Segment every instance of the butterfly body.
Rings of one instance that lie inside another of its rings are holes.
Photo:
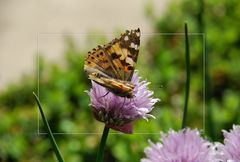
[[[134,85],[130,82],[116,79],[104,77],[96,77],[94,74],[90,74],[89,76],[89,80],[90,79],[105,87],[112,92],[117,95],[123,97],[131,98],[133,97],[133,93]]]
[[[132,77],[135,67],[139,51],[140,39],[140,29],[135,30],[127,31],[118,39],[116,38],[106,45],[102,46],[99,46],[95,49],[88,53],[88,57],[85,60],[84,69],[87,73],[89,78],[99,84],[105,87],[110,91],[119,96],[123,97],[132,98],[133,96],[133,92],[134,86],[131,82]]]

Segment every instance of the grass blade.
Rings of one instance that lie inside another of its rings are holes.
[[[59,162],[64,162],[64,161],[58,147],[53,135],[49,125],[42,109],[41,103],[40,103],[39,99],[35,93],[33,91],[33,94],[37,103],[37,104],[39,108],[40,113],[43,120],[44,125],[47,131],[48,136],[54,150],[56,156]]]
[[[182,128],[185,128],[186,127],[186,123],[188,107],[189,92],[190,86],[190,54],[189,45],[188,34],[188,30],[187,23],[185,23],[185,53],[186,69],[186,76],[185,93],[185,99],[184,108],[182,124]]]

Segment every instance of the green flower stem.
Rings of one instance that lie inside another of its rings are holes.
[[[96,162],[103,162],[104,153],[104,149],[106,144],[107,136],[108,138],[109,129],[110,128],[106,127],[106,125],[105,125],[101,140],[100,145],[98,150]]]
[[[185,23],[185,52],[186,68],[186,76],[185,93],[185,99],[184,108],[182,124],[182,128],[185,128],[186,127],[186,123],[188,107],[189,92],[190,86],[190,56],[189,45],[188,34],[188,30],[187,23]]]
[[[41,104],[38,97],[37,96],[33,91],[33,94],[38,105],[40,111],[41,117],[42,115],[43,122],[48,134],[48,136],[52,145],[56,156],[59,162],[64,162],[64,161],[58,147],[53,135],[47,120],[42,109]]]

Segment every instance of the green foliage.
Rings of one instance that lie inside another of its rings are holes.
[[[180,2],[173,3],[163,17],[159,18],[153,14],[152,8],[149,3],[147,7],[148,17],[154,26],[155,33],[175,33],[184,32],[184,22],[187,21],[190,34],[206,31],[208,72],[210,79],[209,97],[205,99],[210,101],[205,105],[204,100],[204,86],[203,35],[190,35],[191,77],[189,109],[187,125],[194,128],[203,128],[203,107],[211,108],[213,123],[214,128],[208,126],[208,117],[206,121],[206,135],[212,136],[208,131],[213,128],[217,139],[222,140],[221,129],[229,129],[233,123],[240,124],[239,98],[240,88],[239,76],[240,72],[240,57],[239,52],[240,44],[240,5],[237,0],[220,0],[207,1],[202,8],[201,0],[197,1],[184,0]],[[177,130],[181,128],[182,117],[184,101],[185,79],[184,40],[184,35],[175,34],[171,35],[156,34],[147,38],[147,43],[141,47],[137,68],[141,76],[151,82],[150,89],[154,91],[154,96],[161,99],[152,113],[156,118],[148,121],[141,120],[134,123],[135,134],[131,135],[115,134],[111,131],[107,141],[106,162],[119,161],[124,162],[137,161],[144,156],[143,150],[148,144],[147,140],[158,141],[160,131],[167,131],[171,128]],[[94,119],[89,106],[89,97],[84,91],[90,89],[90,82],[83,71],[84,52],[78,50],[71,38],[66,38],[67,49],[65,53],[65,65],[50,64],[40,57],[40,66],[39,95],[46,116],[53,132],[66,134],[55,134],[56,140],[65,160],[71,162],[80,161],[94,161],[104,125]],[[6,88],[0,95],[0,161],[6,162],[11,161],[51,161],[55,158],[46,134],[36,134],[45,132],[41,118],[38,118],[38,111],[31,91],[37,92],[37,76],[23,76],[22,80],[17,83]],[[94,41],[107,43],[105,39],[98,38]],[[89,36],[90,44],[94,44],[93,38]]]
[[[222,136],[221,129],[231,129],[233,123],[239,124],[240,120],[239,115],[239,95],[240,86],[237,78],[240,74],[239,62],[240,58],[239,52],[240,48],[239,44],[240,40],[239,34],[240,34],[239,24],[240,16],[239,12],[240,6],[237,0],[228,1],[224,0],[218,1],[205,1],[201,0],[195,1],[185,0],[179,4],[177,2],[170,6],[170,10],[166,13],[162,19],[154,19],[155,28],[155,32],[159,32],[166,33],[170,32],[175,33],[183,31],[183,22],[188,22],[190,32],[197,33],[205,32],[206,42],[206,49],[205,62],[203,58],[204,54],[203,46],[204,44],[202,35],[192,35],[190,39],[191,67],[191,86],[188,121],[190,126],[201,128],[203,123],[203,107],[206,106],[206,133],[212,138],[221,140]],[[169,36],[153,36],[148,45],[153,64],[153,67],[159,64],[160,68],[159,73],[164,75],[153,81],[159,81],[161,78],[163,84],[168,84],[168,87],[174,87],[177,94],[183,92],[184,84],[183,74],[184,72],[184,59],[181,48],[184,45],[180,45],[183,41],[182,37],[178,35],[173,35]],[[205,82],[204,76],[204,72],[208,73],[210,82]],[[163,100],[168,102],[173,95],[169,94]],[[204,85],[206,89],[205,99],[206,103],[204,103]],[[172,93],[172,90],[163,93]],[[170,106],[172,108],[176,110],[175,106]],[[207,62],[207,67],[203,66]],[[213,134],[209,133],[213,130]],[[157,85],[157,82],[152,83]],[[212,124],[211,121],[210,116],[212,119]],[[168,106],[171,104],[167,103]]]

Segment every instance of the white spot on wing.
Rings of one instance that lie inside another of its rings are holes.
[[[125,41],[129,40],[128,36],[125,36],[124,39]]]
[[[132,42],[130,45],[131,48],[134,48],[135,46],[136,45]]]
[[[140,32],[136,32],[137,37],[140,37]]]
[[[127,63],[133,66],[134,64],[134,60],[133,62],[132,58],[128,57],[126,59],[126,63]]]
[[[138,50],[138,45],[135,45],[135,50]]]

